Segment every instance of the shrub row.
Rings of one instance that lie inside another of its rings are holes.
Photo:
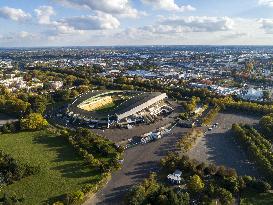
[[[110,171],[114,169],[119,169],[121,166],[119,162],[120,157],[123,152],[123,149],[118,148],[112,143],[108,140],[89,131],[90,130],[80,128],[75,133],[70,132],[68,136],[68,140],[70,144],[71,144],[81,157],[83,157],[88,164],[93,168],[98,168],[101,172]],[[105,158],[109,158],[106,161]]]
[[[178,140],[177,147],[180,148],[183,153],[184,153],[190,150],[196,143],[197,139],[203,136],[203,134],[201,130],[193,129],[192,130],[188,132],[184,137],[183,135],[179,141]]]
[[[79,205],[81,204],[90,197],[107,184],[111,177],[111,173],[109,172],[105,172],[107,173],[103,173],[100,180],[96,183],[91,184],[86,184],[80,189],[71,193],[66,194],[62,196],[56,201],[50,204],[55,205]]]
[[[271,143],[262,136],[258,131],[251,127],[247,126],[242,126],[235,124],[234,124],[232,128],[233,132],[238,139],[240,143],[252,158],[265,172],[268,176],[272,178],[273,176],[273,160],[272,147]]]
[[[84,185],[81,189],[71,193],[62,196],[55,202],[51,204],[55,205],[76,205],[80,204],[93,194],[95,193],[105,185],[111,176],[111,171],[120,168],[121,164],[119,163],[119,159],[124,150],[121,148],[117,148],[114,144],[100,136],[97,135],[86,129],[80,128],[74,132],[75,131],[61,131],[62,136],[66,137],[75,150],[87,163],[91,168],[96,169],[102,174],[100,180],[93,184],[88,184]],[[107,160],[101,160],[106,157],[110,158]]]
[[[219,106],[216,106],[212,108],[203,119],[202,125],[205,126],[203,125],[207,125],[211,124],[211,123],[219,112],[221,110]]]

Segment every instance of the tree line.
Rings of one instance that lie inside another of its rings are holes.
[[[254,128],[247,125],[242,126],[242,125],[235,124],[232,126],[232,130],[236,138],[251,157],[259,166],[262,169],[269,179],[273,180],[273,161],[272,144],[266,139],[255,129]]]

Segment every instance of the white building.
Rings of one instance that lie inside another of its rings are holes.
[[[176,184],[180,184],[182,180],[181,176],[182,174],[183,173],[179,170],[176,170],[173,174],[169,174],[167,177],[167,178],[171,183]]]

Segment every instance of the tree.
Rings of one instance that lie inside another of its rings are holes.
[[[225,188],[233,193],[237,193],[239,191],[240,187],[239,181],[237,177],[233,176],[231,177],[224,177],[223,184]]]
[[[70,99],[71,91],[72,90],[67,89],[69,90],[60,90],[55,92],[53,96],[53,98],[56,102],[65,101],[69,100]]]
[[[218,196],[220,201],[222,205],[228,205],[232,204],[233,200],[233,196],[232,196],[231,192],[230,192],[227,190],[223,188],[219,188],[217,191],[217,196]]]
[[[30,105],[31,103],[31,108],[33,112],[38,113],[44,114],[43,113],[45,112],[48,101],[46,97],[42,96],[31,96],[29,100]]]
[[[270,99],[270,92],[266,90],[267,91],[263,91],[263,98],[266,102],[267,101]]]
[[[264,181],[260,180],[254,180],[252,181],[248,184],[250,188],[254,189],[255,190],[259,193],[264,193],[270,190],[271,189],[271,185],[268,183]]]
[[[188,189],[192,192],[197,193],[203,190],[205,185],[201,178],[197,175],[193,175],[190,179],[189,183],[188,184]]]
[[[261,118],[260,122],[259,123],[260,127],[261,125],[262,131],[266,136],[271,137],[272,137],[273,127],[273,114],[268,114],[270,115],[267,115]]]
[[[254,66],[253,62],[247,62],[245,65],[245,72],[250,73],[252,70],[253,72]]]
[[[217,168],[215,164],[209,164],[204,170],[204,174],[207,175],[211,175],[215,174],[215,173],[217,170]]]
[[[147,197],[157,192],[160,187],[156,180],[156,174],[152,173],[149,177],[149,178],[144,180],[144,182],[137,186],[133,188],[133,189],[129,194],[127,197],[127,203],[125,204],[132,205],[138,205],[143,203]]]
[[[184,103],[184,108],[185,108],[187,112],[193,112],[197,105],[200,101],[200,98],[198,97],[193,96],[190,102]]]
[[[48,126],[48,124],[47,120],[43,118],[43,116],[39,113],[32,113],[30,114],[24,118],[23,117],[20,121],[20,125],[22,130],[39,130],[47,126]]]

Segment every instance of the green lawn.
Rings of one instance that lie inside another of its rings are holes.
[[[101,113],[101,114],[110,112],[110,111],[116,107],[117,106],[115,102],[110,102],[112,103],[109,103],[101,107],[94,111],[98,112],[96,113]]]
[[[41,173],[23,179],[15,183],[4,188],[3,192],[10,193],[16,193],[17,196],[25,198],[24,205],[38,205],[47,202],[47,200],[52,199],[66,193],[76,191],[82,187],[85,183],[94,183],[100,179],[100,174],[96,172],[85,165],[83,160],[79,157],[70,145],[62,138],[53,136],[45,131],[41,131],[39,132],[25,132],[14,134],[0,135],[0,147],[5,153],[9,154],[14,158],[23,163],[28,163],[34,166],[41,165]]]
[[[271,193],[258,194],[252,193],[247,193],[249,194],[244,194],[246,195],[242,197],[240,205],[272,205],[273,203],[273,194]]]

